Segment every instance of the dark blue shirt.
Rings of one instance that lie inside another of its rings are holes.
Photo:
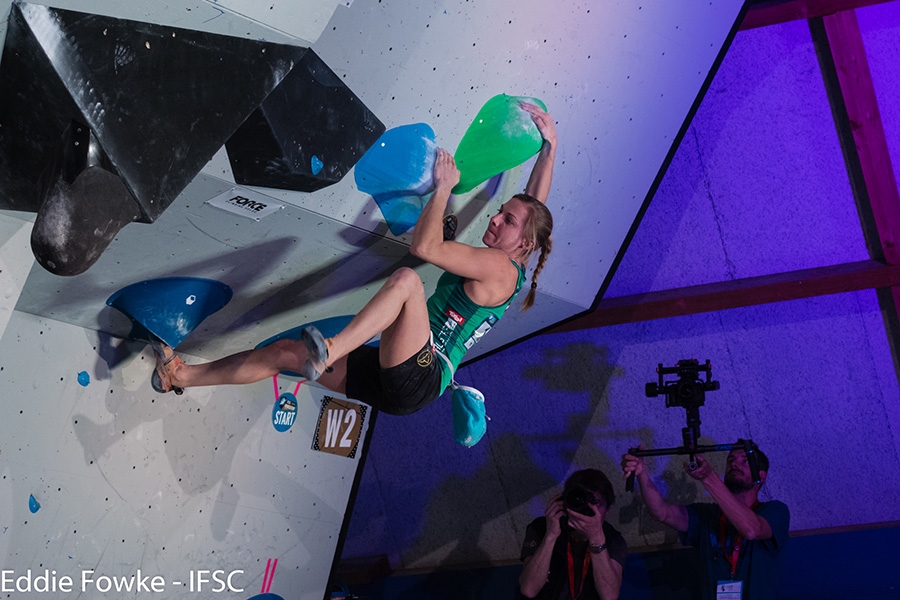
[[[743,600],[764,600],[776,598],[780,554],[788,539],[790,513],[786,505],[780,501],[760,502],[753,511],[766,520],[772,531],[772,537],[766,540],[742,541],[734,576],[731,572],[732,568],[726,556],[731,557],[737,533],[729,521],[726,526],[726,533],[723,547],[720,528],[722,511],[718,504],[706,503],[697,503],[686,506],[689,518],[688,530],[679,534],[682,544],[692,546],[698,549],[700,557],[702,600],[715,600],[715,586],[719,580],[741,580],[743,584]]]

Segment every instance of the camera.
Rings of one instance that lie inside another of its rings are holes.
[[[705,401],[705,392],[718,390],[720,386],[718,381],[711,380],[711,367],[709,359],[703,367],[696,359],[684,359],[678,361],[675,367],[663,367],[662,362],[658,366],[657,371],[659,378],[658,383],[651,382],[646,384],[645,391],[647,397],[655,397],[662,393],[666,395],[666,407],[679,406],[687,409],[696,408],[703,405]],[[679,378],[675,381],[664,381],[664,375],[670,375],[677,374]],[[706,375],[705,381],[699,377],[702,370]]]
[[[589,504],[597,504],[598,500],[596,496],[588,490],[581,488],[571,488],[563,497],[564,506],[570,510],[588,516],[593,516],[595,513]]]
[[[691,459],[687,466],[694,471],[698,465],[695,459],[695,455],[707,452],[741,449],[746,451],[748,460],[754,482],[760,483],[758,467],[757,448],[753,441],[740,439],[735,444],[699,445],[701,424],[699,407],[705,403],[705,392],[720,389],[719,382],[711,379],[711,365],[708,359],[702,367],[696,359],[684,359],[678,361],[675,367],[666,368],[660,362],[657,369],[658,382],[646,383],[645,390],[647,397],[655,397],[663,393],[666,397],[666,407],[679,406],[686,410],[687,426],[682,429],[682,446],[674,448],[647,450],[640,448],[629,448],[628,453],[634,456],[688,455]],[[633,491],[635,475],[632,470],[626,481],[626,491]],[[678,375],[678,380],[664,381],[664,375]],[[701,372],[705,373],[705,380],[700,377]]]

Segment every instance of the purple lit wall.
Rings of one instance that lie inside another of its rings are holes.
[[[668,447],[680,445],[685,412],[644,395],[644,383],[656,380],[656,363],[672,365],[681,358],[710,359],[721,390],[709,393],[701,412],[703,441],[725,443],[751,437],[769,455],[772,465],[762,498],[784,500],[792,510],[792,531],[888,522],[900,519],[900,396],[895,366],[875,291],[871,290],[533,338],[461,369],[459,379],[484,391],[490,420],[487,437],[471,451],[434,440],[447,429],[448,403],[438,402],[410,418],[379,418],[344,551],[345,558],[388,553],[394,569],[516,561],[527,522],[543,513],[544,503],[571,471],[591,466],[606,470],[616,486],[617,501],[610,517],[634,548],[674,542],[675,533],[651,522],[618,475],[618,459],[629,446]],[[807,22],[797,22],[738,32],[605,294],[613,297],[869,259]],[[894,165],[900,164],[900,74],[900,4],[889,3],[857,11]],[[675,502],[702,500],[702,491],[681,472],[681,458],[660,457],[651,461],[655,479]],[[713,459],[721,472],[723,455]]]

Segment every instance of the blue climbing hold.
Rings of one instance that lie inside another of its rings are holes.
[[[376,141],[356,164],[354,174],[356,184],[359,190],[372,195],[392,233],[399,236],[414,226],[426,202],[425,197],[433,188],[433,169],[437,146],[433,129],[423,122],[396,127],[387,131]]]
[[[81,386],[86,387],[90,384],[90,375],[85,371],[83,371],[78,374],[77,379],[78,382]]]
[[[36,513],[41,507],[40,503],[35,499],[33,495],[30,495],[29,500],[29,509],[31,513]]]
[[[321,171],[325,164],[314,154],[311,158],[311,171],[313,175],[318,175]]]
[[[311,325],[316,327],[325,338],[333,337],[339,333],[348,325],[355,315],[342,315],[322,319],[298,326],[275,335],[259,343],[256,348],[267,346],[278,340],[287,339],[300,340],[303,329]],[[293,377],[303,378],[303,375],[290,371],[282,371],[281,374]],[[365,343],[368,345],[377,347],[380,341],[374,338]]]
[[[373,194],[373,198],[380,210],[390,230],[393,235],[401,235],[414,227],[426,203],[428,198],[405,193],[383,194]]]
[[[207,317],[224,307],[232,298],[233,292],[229,286],[214,280],[191,277],[172,277],[141,281],[121,289],[107,299],[107,304],[119,310],[132,320],[131,338],[149,341],[152,335],[174,348]]]

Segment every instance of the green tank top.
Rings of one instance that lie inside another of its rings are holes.
[[[500,319],[514,299],[525,281],[525,271],[518,263],[511,261],[516,266],[518,274],[515,290],[506,302],[494,307],[485,307],[474,303],[464,291],[463,278],[445,271],[439,279],[435,291],[427,302],[431,330],[436,350],[448,357],[455,372],[467,350],[480,340]],[[442,391],[449,385],[453,374],[443,361],[438,361],[441,367]]]

